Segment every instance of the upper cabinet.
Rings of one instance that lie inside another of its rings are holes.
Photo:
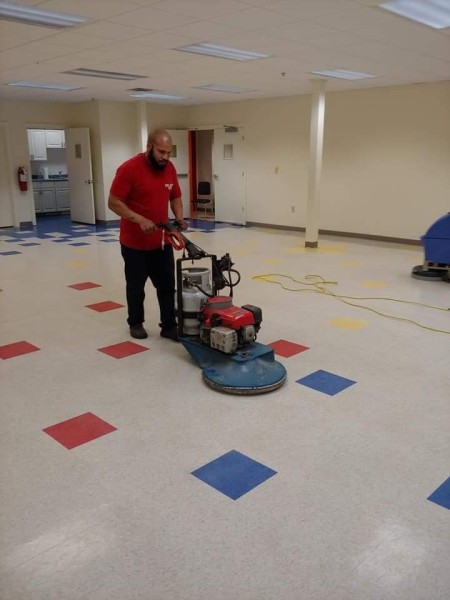
[[[64,130],[45,130],[46,142],[46,148],[65,148],[65,134]]]
[[[39,161],[47,161],[47,148],[65,148],[65,134],[64,130],[44,130],[32,129],[28,131],[28,137],[30,153],[30,160]]]
[[[46,134],[45,130],[28,130],[28,134],[30,154],[30,160],[38,160],[47,161],[47,155]]]

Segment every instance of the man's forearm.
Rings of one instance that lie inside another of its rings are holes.
[[[183,218],[183,205],[181,197],[173,199],[170,202],[171,208],[176,220],[182,220]]]
[[[116,214],[121,217],[134,223],[138,223],[142,220],[142,216],[138,214],[133,211],[120,199],[114,196],[110,195],[108,201],[108,207]]]

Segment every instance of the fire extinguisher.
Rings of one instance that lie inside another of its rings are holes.
[[[28,178],[27,171],[24,166],[20,166],[18,169],[18,180],[20,191],[28,191]]]

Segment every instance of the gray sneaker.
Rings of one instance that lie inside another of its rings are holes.
[[[148,335],[142,324],[142,323],[130,326],[130,336],[136,339],[144,339],[148,337]]]
[[[171,340],[177,342],[179,341],[178,333],[178,329],[177,325],[167,329],[161,329],[160,336]]]

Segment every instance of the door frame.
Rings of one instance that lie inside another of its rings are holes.
[[[16,180],[15,173],[13,170],[13,166],[10,138],[10,131],[8,122],[0,121],[0,126],[3,130],[6,144],[5,152],[6,158],[6,163],[5,167],[8,174],[7,179],[10,203],[12,214],[13,223],[10,227],[20,227],[20,222],[17,215],[15,202],[16,194],[16,189],[15,185]]]

